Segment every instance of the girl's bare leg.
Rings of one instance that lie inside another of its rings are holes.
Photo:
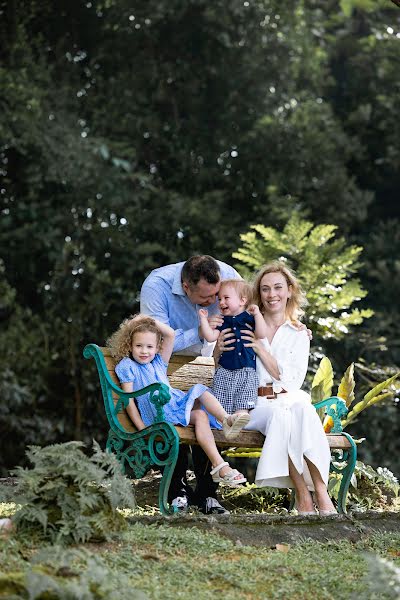
[[[289,459],[289,474],[292,480],[295,489],[296,501],[296,507],[298,511],[303,512],[310,512],[314,511],[314,507],[312,497],[310,492],[308,489],[303,476],[296,470],[290,458]]]
[[[228,417],[228,414],[214,395],[207,391],[206,391],[197,399],[206,409],[209,413],[215,417],[218,421],[222,422],[224,418]],[[196,409],[196,403],[195,406]]]
[[[230,427],[233,423],[233,419],[230,418],[233,416],[228,414],[214,395],[207,391],[206,390],[198,399],[200,402],[206,409],[209,413],[218,419],[222,423],[225,417],[226,418]],[[249,411],[243,410],[239,410],[232,414],[236,416],[240,414],[248,414]]]
[[[334,511],[335,509],[333,504],[329,496],[326,485],[322,479],[321,475],[319,471],[315,465],[306,458],[305,459],[309,469],[312,480],[314,485],[315,491],[316,502],[319,510],[326,511]]]
[[[225,461],[224,460],[218,451],[210,426],[208,416],[206,412],[200,408],[194,408],[191,413],[190,423],[194,425],[196,437],[199,444],[209,458],[213,468]],[[220,469],[219,474],[222,477],[231,470],[231,466],[225,466]],[[238,474],[234,479],[241,479],[244,475]]]

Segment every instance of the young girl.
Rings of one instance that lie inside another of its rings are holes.
[[[244,346],[241,336],[242,329],[254,332],[257,338],[263,338],[267,334],[265,322],[258,306],[254,304],[249,304],[252,294],[251,286],[243,280],[235,279],[222,280],[218,295],[220,311],[223,317],[223,323],[215,329],[210,328],[207,318],[207,310],[199,309],[200,327],[200,333],[204,339],[210,342],[217,340],[221,330],[230,329],[236,339],[232,351],[226,351],[221,356],[213,379],[213,392],[225,410],[237,416],[229,432],[224,435],[229,438],[237,434],[249,421],[248,411],[254,408],[257,398],[258,380],[256,372],[256,356],[253,348]]]
[[[214,482],[223,483],[231,487],[235,487],[246,482],[246,478],[236,470],[231,468],[223,459],[219,453],[210,426],[221,429],[220,421],[228,431],[233,424],[230,417],[206,386],[198,383],[186,392],[171,388],[167,376],[167,366],[172,353],[175,334],[172,328],[150,317],[139,314],[122,322],[118,330],[106,341],[114,358],[119,361],[114,369],[125,392],[133,392],[154,383],[164,383],[170,388],[171,400],[163,406],[166,421],[178,425],[194,425],[197,441],[207,455],[212,465],[211,474]],[[149,393],[137,397],[137,404],[132,397],[126,410],[136,428],[141,430],[153,423],[156,415],[155,406],[149,401]]]

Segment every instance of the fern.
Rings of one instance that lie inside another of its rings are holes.
[[[83,444],[75,441],[43,447],[30,446],[27,455],[34,468],[26,469],[19,467],[14,472],[18,479],[17,502],[22,505],[13,518],[17,526],[23,528],[30,526],[39,527],[52,542],[82,542],[97,538],[103,539],[109,537],[110,532],[123,526],[125,520],[117,511],[117,506],[134,507],[134,499],[131,485],[128,479],[122,474],[120,466],[114,455],[102,451],[97,443],[93,442],[93,455],[89,458],[83,451]]]

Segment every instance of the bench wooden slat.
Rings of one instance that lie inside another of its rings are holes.
[[[261,448],[263,445],[265,437],[260,432],[254,431],[243,431],[237,436],[230,440],[226,440],[222,431],[213,429],[214,438],[218,446],[224,448],[234,447],[247,448]],[[351,447],[349,440],[344,436],[340,434],[328,434],[327,437],[330,449],[347,449]],[[192,444],[196,443],[194,428],[193,426],[182,427],[180,426],[174,426],[179,436],[181,443],[186,444]]]
[[[168,366],[167,374],[172,387],[183,391],[187,391],[193,386],[198,383],[203,384],[209,387],[211,386],[215,370],[214,365],[214,359],[206,357],[200,357],[194,358],[189,356],[173,355]]]

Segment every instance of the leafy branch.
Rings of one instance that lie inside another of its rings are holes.
[[[366,292],[355,276],[359,267],[359,257],[362,251],[362,247],[346,244],[344,238],[335,238],[337,226],[329,224],[315,225],[310,221],[301,218],[295,212],[281,230],[260,224],[252,225],[249,231],[241,235],[242,245],[232,256],[239,261],[237,268],[244,277],[251,278],[255,272],[265,264],[278,258],[286,262],[289,267],[295,270],[302,287],[307,293],[307,316],[309,325],[315,334],[320,335],[322,339],[341,339],[348,333],[350,327],[361,324],[363,320],[373,315],[373,310],[353,308],[352,305],[366,296]]]
[[[342,422],[343,429],[356,419],[362,411],[374,405],[381,403],[385,400],[394,396],[398,389],[394,384],[400,373],[394,375],[375,385],[366,393],[362,399],[356,402],[354,371],[354,362],[347,369],[342,378],[338,387],[337,396],[344,400],[349,411],[346,417]],[[313,404],[331,396],[333,377],[333,371],[331,363],[327,357],[323,357],[312,382],[311,396]]]

